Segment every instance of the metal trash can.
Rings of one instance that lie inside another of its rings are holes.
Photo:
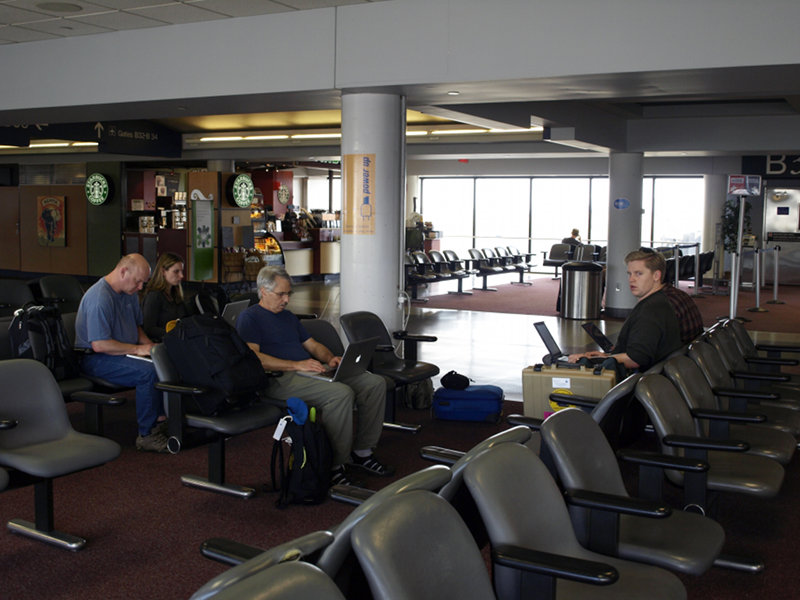
[[[564,318],[575,319],[596,319],[600,317],[602,289],[602,265],[594,262],[569,262],[562,265],[562,286],[561,313]]]

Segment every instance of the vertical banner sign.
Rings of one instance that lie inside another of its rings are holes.
[[[343,157],[343,185],[344,189],[343,208],[343,234],[375,235],[375,154],[348,154]]]
[[[65,198],[61,196],[39,196],[37,199],[37,232],[38,242],[40,246],[61,247],[66,247],[66,221]]]
[[[204,198],[197,198],[193,191],[192,214],[192,279],[196,281],[207,280],[213,278],[214,240],[213,211],[213,200]]]

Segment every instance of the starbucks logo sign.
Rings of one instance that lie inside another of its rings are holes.
[[[103,174],[97,173],[93,173],[87,177],[85,185],[85,191],[88,202],[93,205],[97,206],[101,205],[107,201],[110,195],[110,184],[107,178]]]
[[[242,208],[250,207],[253,201],[255,193],[254,185],[250,176],[246,174],[239,174],[234,179],[232,189],[232,195],[235,205]]]

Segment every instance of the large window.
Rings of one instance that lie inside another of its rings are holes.
[[[332,198],[332,211],[341,211],[341,178],[335,177],[330,185],[328,177],[309,177],[307,184],[307,206],[308,210],[313,210],[317,209],[325,211],[329,211],[329,198]]]
[[[481,178],[476,180],[475,193],[475,248],[489,248],[513,246],[523,251],[527,251],[530,234],[529,229],[530,191],[529,178]]]
[[[475,180],[471,178],[449,178],[445,179],[431,178],[422,179],[420,212],[425,220],[433,224],[434,229],[442,232],[441,248],[455,250],[460,257],[468,257],[467,250],[472,247]]]
[[[549,250],[552,245],[569,236],[572,229],[578,228],[583,242],[608,245],[609,181],[607,177],[471,177],[467,178],[422,178],[420,210],[425,220],[433,223],[435,229],[443,232],[442,248],[455,250],[463,257],[471,247],[513,246],[536,253]],[[642,182],[642,244],[656,246],[700,242],[703,225],[704,185],[701,177],[645,177]]]
[[[532,198],[531,228],[533,241],[532,251],[537,252],[549,250],[552,245],[569,236],[573,228],[578,228],[583,242],[588,242],[589,202],[590,178],[533,178],[531,182]]]

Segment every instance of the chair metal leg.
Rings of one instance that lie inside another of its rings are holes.
[[[224,438],[221,436],[209,444],[208,458],[209,464],[209,474],[207,478],[191,475],[185,475],[181,476],[182,483],[187,486],[209,491],[231,495],[242,498],[248,498],[254,495],[255,489],[225,482],[225,455]]]
[[[54,530],[52,479],[37,482],[34,487],[35,523],[20,519],[14,519],[8,522],[7,526],[11,532],[26,536],[61,548],[73,551],[80,550],[86,543],[86,539]]]
[[[754,574],[762,572],[764,568],[764,562],[723,554],[722,554],[716,558],[713,564],[716,567],[740,571],[746,572]]]

